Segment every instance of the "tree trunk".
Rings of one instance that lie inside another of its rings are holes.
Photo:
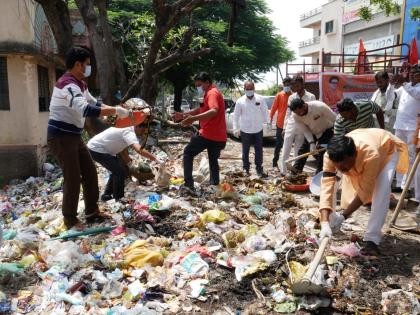
[[[180,112],[181,110],[182,98],[182,94],[184,87],[180,86],[179,84],[175,84],[174,87],[174,111]]]
[[[66,54],[70,49],[73,45],[72,28],[68,7],[66,2],[61,0],[36,0],[42,7],[47,18],[50,27],[53,33],[58,49],[58,54],[64,59]]]
[[[104,21],[107,21],[105,0],[95,0],[98,5],[99,19],[96,13],[93,0],[75,0],[84,21],[84,23],[88,29],[95,56],[97,68],[97,75],[99,83],[100,93],[102,100],[107,104],[115,103],[116,101],[112,94],[116,91],[115,76],[115,60],[112,36],[110,39],[110,32],[103,28]]]

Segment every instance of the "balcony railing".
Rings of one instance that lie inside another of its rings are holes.
[[[318,8],[312,10],[301,15],[300,16],[300,21],[302,21],[309,18],[322,12],[322,7],[318,7]]]
[[[300,42],[299,43],[299,48],[301,48],[317,44],[321,43],[320,42],[320,37],[318,37],[320,36],[316,37]]]

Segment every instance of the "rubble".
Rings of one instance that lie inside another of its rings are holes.
[[[3,243],[0,249],[0,313],[65,314],[188,314],[196,312],[204,314],[283,314],[306,311],[311,312],[359,313],[412,314],[419,312],[418,299],[420,291],[418,254],[412,251],[407,255],[385,256],[382,263],[372,262],[360,256],[357,246],[357,232],[347,230],[334,240],[316,274],[317,279],[329,296],[294,296],[290,288],[290,281],[302,277],[318,248],[318,227],[316,206],[307,194],[290,194],[281,189],[282,182],[273,174],[265,181],[253,176],[243,176],[240,165],[228,161],[229,153],[221,168],[222,184],[217,187],[208,187],[208,163],[204,153],[200,163],[196,162],[197,196],[180,196],[180,187],[183,182],[182,161],[178,159],[184,144],[164,142],[157,147],[157,136],[187,139],[191,134],[181,131],[156,130],[148,139],[148,148],[166,162],[165,167],[155,174],[158,180],[145,180],[127,183],[125,200],[101,202],[100,207],[112,215],[112,222],[90,226],[84,231],[65,231],[61,220],[62,180],[60,169],[51,162],[44,165],[44,177],[17,180],[0,189],[0,215],[3,222]],[[394,267],[399,278],[385,278],[386,271]],[[103,185],[108,175],[103,168],[99,168],[99,180]],[[83,220],[83,200],[79,201],[79,214]],[[306,183],[306,178],[297,178],[295,184]],[[394,258],[400,261],[401,267],[395,266]],[[414,239],[411,246],[418,245],[418,239]]]

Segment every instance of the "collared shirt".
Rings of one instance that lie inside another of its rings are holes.
[[[296,128],[295,120],[289,107],[287,109],[287,110],[283,128],[286,132],[286,133],[303,134],[302,130]],[[302,97],[300,97],[298,93],[296,92],[291,95],[288,100],[288,107],[289,106],[292,100],[297,98],[301,98],[304,102],[315,101],[316,99],[315,95],[305,90],[305,91]]]
[[[416,130],[417,122],[417,116],[420,111],[420,85],[418,82],[414,87],[410,82],[403,84],[403,87],[398,109],[394,129],[405,130]]]
[[[356,195],[360,198],[363,204],[369,203],[372,199],[377,177],[385,166],[390,160],[395,152],[399,152],[399,159],[397,167],[397,172],[402,173],[406,173],[408,169],[408,150],[406,144],[386,130],[374,128],[368,129],[358,129],[351,132],[346,135],[354,140],[357,153],[355,164],[352,169],[348,172],[343,173],[343,182],[351,182],[350,186],[343,187],[342,200],[344,195],[347,200],[341,201],[347,206]],[[335,176],[323,177],[321,181],[321,191],[319,208],[332,210],[333,196],[334,192]],[[323,172],[335,174],[337,171],[333,162],[329,159],[328,152],[324,156]]]
[[[334,126],[334,136],[342,136],[354,130],[361,128],[375,128],[375,122],[372,114],[376,114],[382,110],[379,105],[371,101],[362,101],[360,102],[354,102],[355,105],[358,111],[358,113],[355,121],[346,120],[339,114],[337,115],[336,120]]]
[[[92,151],[104,154],[109,154],[115,156],[129,146],[134,144],[139,143],[138,139],[135,133],[134,127],[120,128],[111,127],[98,134],[88,141],[87,147]]]
[[[395,89],[393,85],[389,84],[385,92],[383,92],[379,89],[375,91],[375,92],[372,96],[371,100],[380,106],[384,113],[384,117],[385,127],[387,131],[392,131],[395,122],[398,105],[400,97],[400,89]]]
[[[199,134],[204,138],[213,141],[226,142],[227,138],[224,100],[222,94],[218,90],[215,85],[213,85],[205,92],[203,100],[203,106],[200,107],[200,114],[206,112],[211,109],[218,109],[216,116],[205,120],[200,120],[200,129]]]
[[[268,110],[264,98],[258,94],[254,94],[254,98],[250,99],[245,95],[239,98],[236,103],[234,113],[234,119],[233,126],[234,130],[240,130],[246,133],[257,133],[263,130],[263,124],[268,122]]]
[[[335,113],[331,110],[329,106],[324,103],[320,101],[309,101],[311,102],[306,102],[308,106],[308,111],[306,115],[302,116],[296,115],[294,112],[293,114],[296,124],[296,128],[302,130],[308,142],[314,142],[313,135],[315,135],[319,139],[326,129],[333,128],[336,117]]]
[[[278,93],[277,94],[273,102],[273,104],[270,113],[270,119],[272,120],[276,112],[277,112],[277,119],[276,124],[277,128],[283,128],[284,124],[284,122],[288,106],[288,101],[290,94],[286,93],[282,91]]]

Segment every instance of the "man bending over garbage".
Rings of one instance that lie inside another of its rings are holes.
[[[127,175],[125,165],[127,165],[131,173],[137,170],[131,160],[126,149],[130,147],[139,154],[155,162],[159,163],[156,157],[140,146],[138,138],[144,135],[147,129],[147,121],[145,121],[135,127],[119,128],[111,127],[93,137],[87,145],[93,160],[97,162],[111,172],[103,194],[100,200],[105,201],[112,199],[118,200],[124,197],[124,187],[126,175]]]
[[[363,255],[379,255],[378,246],[381,240],[381,232],[389,207],[392,181],[395,169],[398,173],[406,173],[408,169],[408,152],[407,145],[389,132],[381,129],[370,128],[368,129],[357,129],[344,136],[334,137],[328,145],[327,152],[324,157],[323,172],[320,200],[321,229],[320,238],[329,237],[340,228],[343,221],[348,218],[362,205],[372,202],[371,212],[364,238],[365,243],[362,250]],[[341,206],[345,210],[341,213],[334,212],[335,205],[333,204],[337,171],[343,172],[343,180]]]

